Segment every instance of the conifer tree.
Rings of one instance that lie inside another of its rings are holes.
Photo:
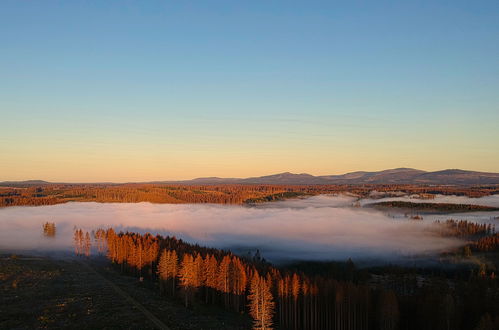
[[[91,248],[91,240],[90,235],[87,231],[85,234],[84,248],[85,250],[85,256],[88,257],[90,256]]]
[[[80,250],[79,235],[79,231],[76,229],[73,236],[74,242],[75,253],[78,257],[79,256],[81,251]]]
[[[190,300],[196,288],[195,285],[195,276],[196,278],[195,270],[194,259],[192,255],[188,253],[185,253],[182,260],[178,277],[179,277],[180,285],[183,291],[184,295],[185,306],[187,307]]]
[[[272,329],[272,322],[274,311],[274,303],[270,288],[270,284],[268,280],[260,276],[257,271],[254,271],[250,285],[250,293],[248,297],[250,313],[254,320],[253,329],[258,330],[268,330]]]
[[[204,281],[206,286],[205,301],[207,304],[210,295],[213,303],[215,303],[215,291],[217,288],[218,280],[217,282],[218,268],[219,264],[216,258],[211,254],[207,254],[204,259],[204,266],[205,274],[204,272],[205,277]]]
[[[230,257],[227,255],[223,257],[223,258],[219,265],[218,269],[217,284],[217,289],[222,292],[222,294],[224,298],[224,304],[227,308],[229,305],[229,294],[230,290],[229,285],[229,269],[231,261]]]
[[[291,280],[291,293],[293,297],[293,318],[294,328],[297,329],[299,328],[298,323],[298,318],[299,314],[298,307],[298,299],[301,287],[300,282],[299,276],[295,273],[294,273]]]
[[[158,268],[157,271],[159,279],[160,291],[162,293],[166,292],[165,285],[166,282],[169,278],[168,267],[170,250],[169,252],[165,249],[164,249],[160,256],[158,264]]]
[[[173,251],[170,251],[170,255],[168,265],[168,271],[171,277],[172,285],[172,296],[175,295],[176,282],[176,278],[178,274],[178,258],[177,254],[175,250],[171,250]]]
[[[173,297],[175,290],[175,280],[177,275],[178,269],[178,258],[175,250],[168,250],[164,249],[159,259],[158,268],[157,272],[159,276],[160,286],[160,292],[166,292],[167,290],[166,288],[168,283],[171,282],[172,288],[171,292]]]

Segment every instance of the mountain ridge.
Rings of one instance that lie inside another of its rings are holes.
[[[208,183],[227,183],[250,184],[432,184],[465,185],[488,184],[499,184],[499,173],[484,172],[455,169],[448,169],[437,171],[426,171],[410,168],[397,168],[378,171],[358,171],[337,175],[330,175],[314,176],[307,173],[294,174],[289,172],[278,173],[276,174],[257,177],[243,178],[231,178],[224,182],[224,178],[196,178],[191,180],[175,181],[169,181],[170,184],[174,182],[187,184]]]
[[[473,171],[457,169],[448,169],[436,171],[426,171],[410,168],[396,168],[379,171],[358,171],[335,175],[328,175],[316,176],[306,173],[297,173],[285,172],[257,177],[239,178],[203,177],[187,180],[170,180],[142,182],[135,183],[171,184],[286,184],[290,185],[333,184],[414,184],[437,185],[468,185],[491,184],[499,184],[499,173]],[[29,186],[51,184],[50,182],[39,180],[29,180],[25,181],[8,181],[0,182],[0,186]],[[99,184],[114,184],[109,182],[103,182]]]

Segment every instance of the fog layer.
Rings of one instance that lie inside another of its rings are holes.
[[[435,197],[431,199],[422,199],[417,196],[411,196],[389,197],[382,198],[376,199],[364,199],[359,202],[363,205],[380,202],[391,201],[402,201],[418,203],[443,203],[460,204],[483,205],[481,206],[499,207],[499,195],[495,195],[485,196],[477,198],[473,198],[465,196],[445,195],[435,195]]]
[[[312,198],[265,204],[258,207],[229,206],[198,204],[154,204],[146,203],[126,204],[74,203],[37,207],[12,207],[0,209],[0,249],[34,249],[45,250],[54,249],[71,250],[73,227],[77,227],[90,231],[102,227],[113,227],[118,230],[127,230],[174,236],[188,241],[219,248],[230,248],[241,253],[259,248],[265,258],[278,262],[286,259],[343,260],[349,257],[358,259],[369,258],[386,258],[395,259],[407,256],[431,253],[458,246],[461,242],[456,240],[434,236],[426,229],[429,223],[395,219],[379,211],[367,209],[350,207],[354,199],[347,196],[317,196]],[[42,236],[42,224],[48,221],[56,223],[57,233],[56,238],[47,238]]]

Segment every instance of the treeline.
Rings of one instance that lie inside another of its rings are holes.
[[[466,195],[472,197],[477,197],[499,193],[499,187],[430,187],[415,185],[265,185],[249,184],[245,185],[233,184],[204,185],[166,184],[48,184],[39,186],[13,187],[0,187],[0,207],[13,206],[31,206],[50,205],[72,201],[87,202],[122,202],[133,203],[140,202],[163,203],[199,203],[238,204],[285,199],[305,195],[344,193],[350,193],[362,198],[368,196],[373,191],[386,193],[393,192],[403,192],[409,194],[417,194],[428,197],[428,194]]]
[[[56,227],[55,223],[51,222],[46,222],[42,227],[44,236],[49,237],[55,237],[56,235]]]
[[[251,198],[244,201],[244,203],[249,203],[247,204],[254,203],[268,202],[275,201],[280,201],[291,198],[294,198],[307,195],[311,195],[311,193],[304,192],[290,191],[288,192],[282,192],[273,194],[258,198]]]
[[[401,192],[408,195],[418,195],[424,199],[431,199],[435,194],[447,195],[466,196],[475,198],[497,194],[499,194],[499,185],[488,185],[466,186],[453,186],[445,185],[441,186],[418,184],[367,184],[363,185],[342,185],[349,191],[363,197],[367,197],[372,192],[384,193],[389,196],[395,197],[399,197]]]
[[[484,211],[495,211],[499,210],[499,208],[495,207],[486,206],[470,204],[439,203],[425,203],[402,201],[386,201],[370,204],[373,206],[378,207],[401,208],[407,209],[428,210],[432,211],[455,212],[461,212]]]
[[[447,195],[466,196],[468,197],[477,198],[491,195],[499,193],[499,185],[489,185],[467,186],[438,186],[428,185],[430,186],[422,185],[398,185],[396,190],[409,194],[414,194],[437,195],[435,194]],[[375,190],[383,191],[379,189]]]
[[[397,299],[393,292],[373,291],[368,286],[345,282],[319,276],[310,277],[300,273],[279,270],[256,257],[250,259],[238,257],[227,251],[206,248],[186,243],[173,237],[153,236],[149,234],[142,235],[134,233],[116,233],[111,228],[106,232],[108,251],[107,257],[125,272],[159,281],[161,294],[180,297],[188,307],[193,301],[219,305],[236,312],[247,312],[254,318],[254,329],[271,329],[273,324],[282,329],[394,329],[399,317]],[[373,328],[372,323],[378,323]]]
[[[484,252],[499,251],[499,234],[495,234],[484,237],[481,238],[472,244],[471,243],[471,248],[472,250]]]
[[[495,233],[495,225],[483,223],[477,223],[465,220],[459,220],[449,219],[444,222],[438,220],[434,222],[439,227],[439,234],[442,236],[447,236],[468,238],[471,239],[476,238],[480,238],[484,236],[491,235]]]
[[[254,329],[328,329],[341,330],[372,329],[377,330],[416,329],[496,329],[499,325],[499,295],[496,278],[484,270],[463,280],[443,278],[426,278],[422,283],[415,274],[409,282],[405,279],[397,285],[389,285],[382,280],[376,282],[368,281],[364,272],[357,269],[351,260],[343,267],[335,267],[334,273],[277,268],[264,261],[257,255],[245,258],[237,256],[228,251],[203,247],[187,243],[174,237],[165,237],[146,234],[115,232],[111,228],[105,231],[101,229],[94,236],[104,237],[107,247],[107,257],[123,272],[149,280],[158,282],[161,294],[181,299],[186,306],[199,303],[220,305],[229,310],[248,313],[254,318]],[[80,247],[81,238],[75,238],[75,243]],[[78,237],[88,237],[76,230]]]
[[[442,236],[447,236],[465,238],[473,241],[463,247],[463,252],[465,256],[470,256],[472,251],[477,252],[492,252],[499,251],[499,235],[495,230],[495,225],[488,223],[477,223],[464,220],[456,220],[450,219],[443,222],[437,220],[434,222],[438,229],[438,234]],[[430,230],[434,230],[433,226]]]
[[[94,238],[94,244],[96,247],[99,254],[103,254],[107,249],[107,233],[102,229],[95,231],[90,232],[80,229],[74,228],[73,240],[74,244],[75,253],[78,257],[84,255],[88,258],[91,254],[91,250],[92,244],[91,236]]]
[[[216,186],[204,185],[195,186],[181,185],[126,184],[124,185],[49,185],[41,187],[19,188],[0,188],[0,206],[6,206],[49,205],[73,201],[84,202],[134,203],[139,202],[164,203],[176,204],[185,203],[243,204],[246,200],[265,198],[265,196],[274,196],[278,194],[294,194],[298,195],[305,193],[315,194],[332,191],[332,189],[312,187],[296,186],[250,185],[220,185]]]
[[[85,232],[80,229],[78,229],[74,231],[74,237],[73,235],[74,242],[75,254],[78,256],[84,255],[89,258],[91,251],[91,240],[89,232]]]

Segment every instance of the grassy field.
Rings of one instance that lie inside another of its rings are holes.
[[[196,305],[188,309],[175,299],[160,296],[155,284],[140,282],[135,278],[122,275],[111,268],[105,260],[92,259],[88,261],[62,260],[24,256],[0,255],[0,329],[217,329],[251,329],[251,321],[247,316],[228,312],[221,308]]]

